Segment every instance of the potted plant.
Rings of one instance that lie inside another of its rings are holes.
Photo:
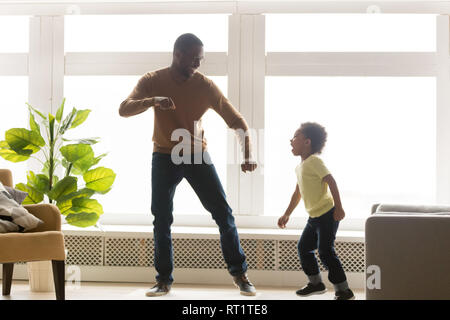
[[[47,116],[27,103],[29,111],[29,123],[30,129],[20,128],[13,128],[5,131],[5,140],[0,141],[0,156],[11,162],[21,162],[33,158],[42,164],[42,170],[38,173],[27,171],[27,183],[17,183],[14,187],[28,193],[22,204],[32,204],[44,202],[46,197],[48,202],[56,205],[69,224],[79,227],[87,227],[96,225],[103,212],[102,206],[93,196],[99,194],[105,194],[110,191],[116,176],[113,170],[105,167],[96,166],[106,154],[95,156],[91,146],[99,142],[99,138],[71,139],[66,139],[67,132],[79,126],[85,122],[91,110],[78,110],[74,108],[64,117],[65,98],[54,116],[50,112]],[[36,265],[36,268],[45,270],[46,266]],[[41,152],[41,157],[36,156]],[[64,173],[59,175],[58,172]]]

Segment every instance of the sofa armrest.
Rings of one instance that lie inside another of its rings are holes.
[[[376,213],[377,209],[380,204],[381,203],[376,203],[378,204],[373,204],[371,208],[371,214],[372,214]]]
[[[61,214],[59,210],[55,205],[51,204],[32,204],[30,205],[24,205],[24,208],[32,214],[43,221],[44,223],[40,225],[36,228],[28,232],[56,231],[61,231]]]

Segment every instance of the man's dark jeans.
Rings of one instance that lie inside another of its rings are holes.
[[[318,218],[309,218],[305,228],[298,243],[298,252],[303,270],[309,276],[317,275],[320,272],[318,264],[314,254],[314,250],[318,249],[320,259],[329,272],[328,277],[331,283],[336,284],[346,281],[346,277],[340,261],[335,252],[334,246],[335,236],[340,222],[334,220],[333,214],[334,208],[332,209]]]
[[[154,256],[155,268],[157,272],[156,281],[172,284],[173,258],[173,251],[171,235],[171,225],[173,221],[173,199],[177,185],[185,178],[196,193],[205,209],[211,213],[219,228],[222,252],[230,274],[234,276],[247,272],[246,257],[241,247],[232,211],[226,200],[226,196],[214,166],[211,162],[209,154],[204,151],[204,161],[200,164],[194,164],[194,155],[191,155],[191,164],[182,163],[177,165],[173,163],[170,154],[153,152],[152,161],[152,199],[151,210],[154,217],[154,239],[155,247]]]

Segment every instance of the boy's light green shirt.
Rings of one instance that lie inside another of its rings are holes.
[[[313,154],[299,164],[295,170],[297,177],[301,197],[304,201],[305,207],[310,217],[314,218],[319,217],[327,212],[334,207],[334,201],[327,184],[321,180],[330,173],[321,158]]]

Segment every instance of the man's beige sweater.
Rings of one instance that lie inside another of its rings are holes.
[[[154,108],[155,115],[154,120],[154,133],[153,131],[154,152],[171,153],[172,148],[180,142],[178,141],[171,141],[172,132],[177,129],[184,129],[188,130],[191,136],[191,146],[194,147],[194,141],[201,143],[203,152],[206,148],[207,144],[203,134],[203,129],[201,125],[201,119],[204,113],[210,108],[216,111],[224,120],[230,129],[242,129],[245,133],[249,130],[246,122],[240,113],[236,110],[213,82],[205,76],[199,72],[195,72],[192,77],[181,83],[175,81],[170,72],[169,67],[152,72],[149,72],[142,76],[129,96],[121,104],[120,108],[132,109],[134,107],[141,107],[146,100],[145,99],[159,96],[164,97],[170,97],[176,106],[176,110],[162,110],[158,108]],[[238,135],[242,149],[245,143],[243,138]],[[244,139],[247,143],[247,149],[251,149],[249,139]]]

